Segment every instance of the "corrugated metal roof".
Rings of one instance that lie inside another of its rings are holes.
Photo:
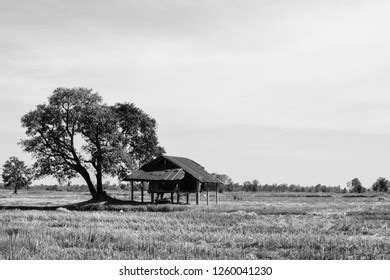
[[[152,171],[146,172],[140,169],[138,170],[133,171],[131,174],[126,177],[126,180],[131,181],[158,181],[162,180],[169,181],[180,180],[185,176],[185,172],[180,168],[176,169],[172,169],[159,171]]]
[[[213,176],[206,171],[203,166],[202,166],[196,162],[190,159],[182,157],[170,156],[163,155],[162,157],[170,161],[194,177],[201,182],[206,183],[215,183],[222,184],[223,182]]]

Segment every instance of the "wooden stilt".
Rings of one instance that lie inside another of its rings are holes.
[[[189,204],[189,193],[187,193],[186,196],[186,204]]]
[[[199,205],[200,191],[200,182],[197,181],[196,186],[196,192],[195,196],[196,195],[195,199],[196,201],[196,205]]]
[[[196,199],[196,204],[199,205],[200,198],[201,182],[197,182],[197,186]]]
[[[177,204],[180,204],[180,194],[181,193],[177,192]]]
[[[154,203],[154,192],[151,192],[151,203]]]
[[[141,201],[143,204],[144,200],[144,182],[142,182],[141,189]]]
[[[218,204],[218,184],[216,184],[216,204]]]
[[[173,204],[174,200],[174,194],[175,193],[171,192],[171,204]]]
[[[206,193],[207,205],[209,205],[209,184],[207,183],[205,183],[206,189]]]
[[[135,182],[131,181],[131,201],[134,201],[134,183]]]

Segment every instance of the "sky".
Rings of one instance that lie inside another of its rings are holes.
[[[32,164],[31,157],[23,152],[17,142],[26,136],[19,119],[37,105],[45,102],[56,87],[87,87],[99,92],[107,103],[132,102],[157,120],[159,141],[169,155],[189,157],[203,165],[207,171],[228,174],[235,182],[257,179],[262,183],[291,183],[305,185],[320,184],[345,186],[349,180],[358,177],[367,188],[380,176],[390,177],[390,167],[387,160],[390,155],[390,32],[390,2],[375,0],[330,0],[324,1],[304,0],[207,0],[187,1],[183,0],[105,1],[34,1],[2,0],[0,5],[0,132],[2,147],[0,154],[1,165],[11,156],[16,156]]]

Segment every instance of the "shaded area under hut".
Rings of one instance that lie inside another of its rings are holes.
[[[222,182],[207,172],[204,167],[192,160],[187,158],[170,156],[163,155],[155,159],[144,165],[127,176],[124,180],[131,182],[131,201],[134,201],[134,182],[141,182],[141,202],[144,202],[144,191],[147,190],[150,195],[152,203],[158,203],[168,200],[163,198],[164,194],[170,194],[170,202],[174,204],[174,196],[176,193],[176,202],[180,204],[180,197],[185,194],[187,205],[189,202],[189,195],[193,192],[196,196],[196,204],[199,204],[200,196],[200,192],[205,191],[206,193],[207,204],[209,204],[209,188],[215,189],[216,195],[216,203],[218,203],[218,187]]]

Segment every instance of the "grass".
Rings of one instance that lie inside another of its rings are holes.
[[[209,206],[205,205],[203,195],[201,205],[197,206],[191,200],[191,205],[151,205],[112,207],[104,211],[34,211],[0,210],[0,259],[390,259],[390,196],[386,195],[384,200],[380,200],[376,197],[362,197],[346,198],[341,195],[333,194],[329,197],[310,197],[304,194],[240,193],[225,193],[220,196],[220,204],[216,206],[211,195]],[[87,193],[23,190],[17,197],[8,190],[0,190],[0,205],[58,205],[71,202],[78,202],[89,198]],[[125,198],[119,191],[115,197]]]

